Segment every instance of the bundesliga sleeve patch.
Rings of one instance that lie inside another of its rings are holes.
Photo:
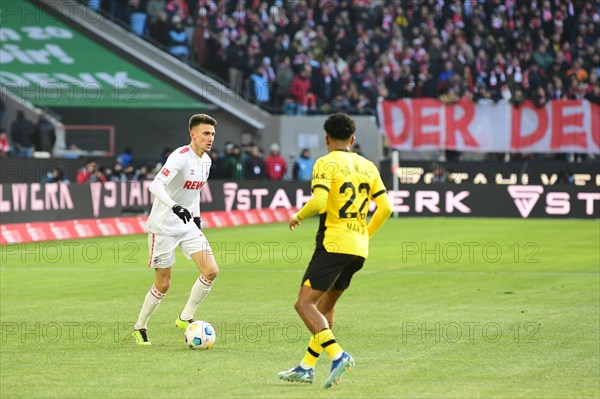
[[[167,168],[163,168],[161,172],[165,177],[168,177],[170,173],[170,172]]]

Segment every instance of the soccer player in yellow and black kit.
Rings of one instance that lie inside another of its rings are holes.
[[[355,140],[354,133],[356,129],[354,121],[346,114],[333,114],[325,121],[326,142],[329,153],[316,161],[313,170],[312,187],[313,195],[303,208],[291,217],[289,224],[291,231],[305,219],[319,213],[320,223],[316,238],[316,248],[302,281],[295,308],[312,334],[305,356],[297,367],[279,373],[280,379],[292,382],[312,383],[314,376],[314,366],[323,349],[332,360],[331,370],[323,388],[331,388],[344,373],[354,365],[353,357],[343,350],[337,342],[331,330],[334,320],[335,304],[349,286],[353,275],[362,268],[368,253],[369,240],[388,218],[391,213],[391,205],[378,170],[373,163],[361,156],[349,151]],[[378,207],[368,223],[366,219],[370,200],[374,200]]]

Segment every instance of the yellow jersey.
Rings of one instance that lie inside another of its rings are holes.
[[[379,172],[374,163],[355,153],[339,150],[330,152],[316,161],[314,166],[311,187],[313,192],[318,189],[328,190],[328,199],[324,208],[319,211],[320,221],[316,239],[317,248],[322,248],[331,253],[339,253],[367,257],[368,251],[369,236],[366,219],[371,200],[387,192]]]

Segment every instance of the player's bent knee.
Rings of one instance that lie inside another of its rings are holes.
[[[219,272],[219,270],[217,266],[210,268],[207,270],[203,272],[203,276],[212,281],[215,280]]]
[[[295,310],[300,314],[302,314],[306,309],[308,305],[309,307],[309,303],[303,301],[299,299],[299,300],[296,301],[294,305]]]
[[[163,294],[164,294],[169,290],[171,283],[170,279],[160,279],[155,282],[155,288]]]
[[[169,276],[156,276],[156,280],[154,284],[157,290],[164,294],[171,288],[171,277]]]

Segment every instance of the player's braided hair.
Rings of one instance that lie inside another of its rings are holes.
[[[354,120],[347,115],[342,113],[337,113],[329,116],[324,124],[324,129],[327,134],[331,137],[335,139],[345,140],[350,138],[354,134],[356,127]]]
[[[191,131],[193,127],[202,124],[206,124],[210,125],[215,126],[217,125],[217,121],[213,118],[206,114],[194,114],[196,115],[192,115],[189,121],[189,130]]]

